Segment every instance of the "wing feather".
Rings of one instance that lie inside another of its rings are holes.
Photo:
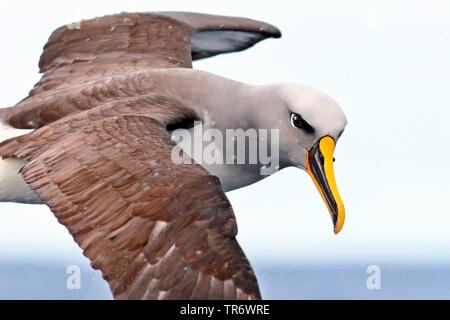
[[[60,223],[66,226],[91,262],[93,267],[101,270],[104,277],[108,282],[116,299],[221,299],[226,298],[259,299],[260,295],[256,279],[251,267],[235,238],[237,231],[235,216],[217,178],[209,175],[200,165],[174,164],[170,159],[173,145],[165,128],[170,119],[157,103],[158,97],[143,97],[133,100],[133,106],[111,104],[90,110],[59,120],[20,138],[20,143],[12,140],[0,146],[0,154],[14,157],[21,154],[30,161],[21,171],[25,180],[54,213]],[[179,108],[175,102],[171,115],[186,116],[191,111]],[[146,113],[139,114],[141,100],[145,99]],[[62,129],[46,144],[50,132],[55,132],[57,127]],[[113,108],[113,115],[98,119],[100,114],[111,114]],[[149,109],[150,100],[154,107]],[[134,114],[128,114],[131,108]],[[25,153],[20,145],[25,146]]]
[[[13,107],[0,112],[1,120],[16,128],[38,128],[70,114],[77,113],[101,105],[107,100],[153,93],[154,87],[146,77],[151,70],[169,68],[192,68],[192,60],[213,56],[223,53],[243,50],[266,38],[282,36],[280,31],[272,25],[251,19],[182,12],[156,12],[152,13],[125,13],[86,20],[60,27],[53,32],[44,48],[39,64],[43,76],[26,98]]]

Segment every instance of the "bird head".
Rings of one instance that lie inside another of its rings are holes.
[[[279,143],[280,161],[283,167],[294,166],[303,169],[309,174],[323,199],[329,211],[333,222],[334,230],[336,234],[342,229],[345,217],[345,209],[337,188],[333,166],[335,145],[345,128],[347,121],[345,116],[339,105],[332,99],[322,92],[305,86],[290,84],[277,85],[271,89],[277,91],[275,105],[270,111],[272,115],[269,121],[276,119],[279,130]]]

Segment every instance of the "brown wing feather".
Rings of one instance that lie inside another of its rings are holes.
[[[30,97],[54,89],[62,89],[73,85],[111,76],[130,72],[141,71],[155,68],[192,67],[190,44],[190,38],[195,30],[188,24],[173,18],[155,14],[126,13],[116,15],[106,16],[96,19],[84,20],[76,24],[62,26],[53,32],[44,48],[44,51],[39,62],[40,71],[44,73],[43,77],[31,92]]]
[[[126,103],[112,103],[62,119],[17,140],[11,140],[0,145],[0,154],[25,158],[31,161],[21,171],[25,180],[48,205],[60,222],[66,226],[95,268],[100,269],[110,286],[115,298],[124,299],[259,299],[260,295],[256,279],[250,265],[235,238],[237,231],[235,216],[217,178],[209,175],[201,166],[185,164],[177,165],[170,160],[173,145],[164,127],[173,119],[190,116],[190,112],[173,102],[169,114],[164,104],[169,102],[160,97],[141,97]],[[144,104],[148,115],[144,116]]]
[[[40,70],[44,74],[27,98],[18,103],[15,107],[2,111],[1,120],[17,128],[37,128],[68,115],[98,105],[111,95],[121,90],[134,89],[133,85],[138,84],[138,74],[144,74],[151,69],[170,68],[192,68],[192,59],[202,58],[222,53],[242,50],[251,46],[263,39],[280,36],[279,30],[266,23],[243,18],[227,17],[194,13],[172,12],[156,12],[154,13],[125,13],[87,20],[60,27],[53,32],[44,48],[39,64]],[[121,82],[120,90],[113,89],[115,81]],[[147,85],[146,90],[152,90]]]

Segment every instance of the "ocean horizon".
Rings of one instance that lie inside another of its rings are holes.
[[[379,288],[369,289],[367,282],[371,274],[367,273],[368,263],[306,263],[272,264],[268,262],[253,264],[258,279],[262,295],[264,299],[382,299],[450,299],[450,263],[415,263],[409,264],[398,262],[386,262],[376,265],[380,271]],[[59,261],[31,260],[2,260],[0,266],[0,299],[100,299],[113,299],[107,283],[103,280],[100,271],[92,269],[87,261],[78,261],[75,265],[80,267],[80,289],[68,289],[67,280],[71,274],[67,272],[71,263],[63,259]]]

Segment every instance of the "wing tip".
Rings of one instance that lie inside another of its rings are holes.
[[[154,12],[154,14],[168,16],[192,26],[192,27],[198,31],[214,31],[212,30],[242,31],[257,32],[273,38],[280,38],[282,35],[281,31],[275,26],[266,22],[243,17],[227,16],[203,13],[179,11],[172,11],[170,12],[162,11],[160,12]]]

